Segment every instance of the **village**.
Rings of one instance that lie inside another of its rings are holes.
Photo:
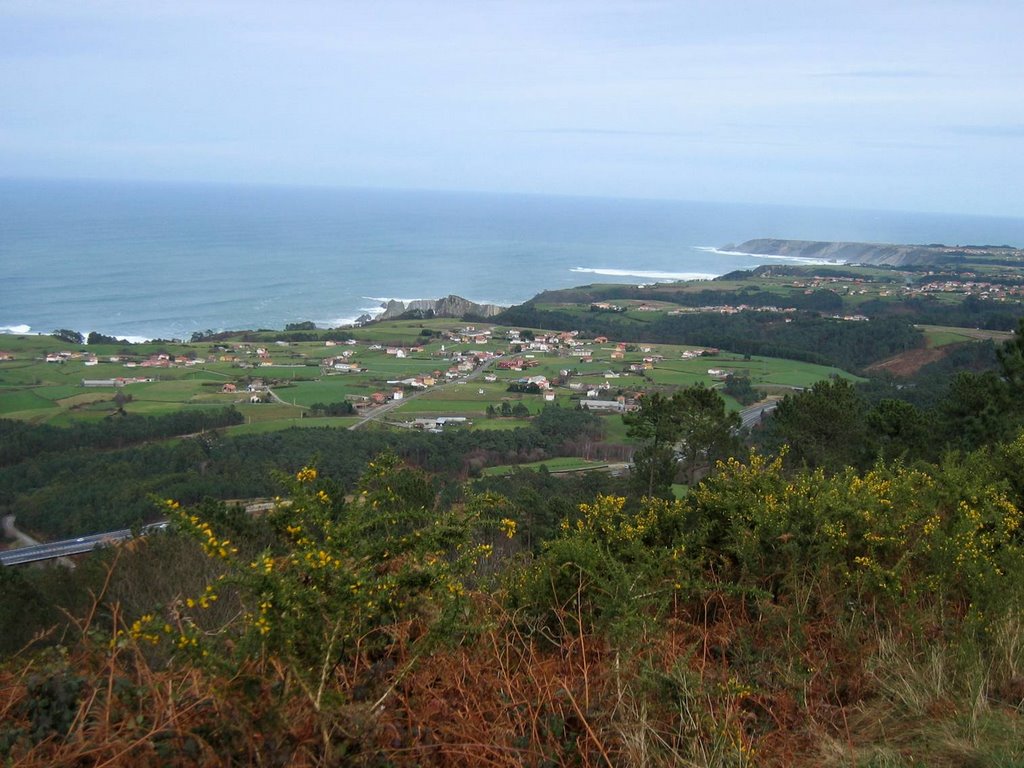
[[[100,345],[73,345],[44,336],[11,338],[0,373],[8,379],[7,400],[0,394],[0,409],[12,417],[59,424],[123,413],[156,414],[175,410],[234,406],[245,416],[245,424],[230,429],[241,432],[292,426],[353,426],[370,420],[399,427],[437,431],[455,428],[505,428],[548,407],[579,408],[605,415],[620,415],[640,407],[644,393],[694,384],[720,388],[732,376],[750,377],[769,394],[841,373],[823,366],[736,355],[707,347],[641,344],[599,336],[584,339],[578,331],[549,332],[536,329],[470,325],[436,319],[414,323],[389,322],[352,330],[353,339],[293,342],[284,335],[253,340],[245,335],[213,342]],[[740,406],[726,397],[731,408]]]

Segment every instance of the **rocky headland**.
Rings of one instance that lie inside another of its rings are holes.
[[[380,320],[394,319],[410,313],[417,313],[422,317],[462,318],[467,316],[488,318],[497,315],[506,308],[492,304],[480,304],[455,295],[450,295],[436,300],[426,299],[404,302],[397,300],[392,300],[382,305],[384,311],[373,319]]]
[[[974,245],[954,246],[940,244],[910,245],[833,241],[813,241],[764,238],[749,240],[740,244],[723,246],[722,250],[760,255],[770,255],[830,261],[852,264],[866,264],[900,266],[923,264],[940,264],[964,259],[981,257],[1011,259],[1024,259],[1024,250],[1007,246]]]

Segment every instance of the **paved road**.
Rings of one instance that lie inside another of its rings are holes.
[[[741,410],[740,413],[743,428],[750,428],[758,424],[762,418],[777,407],[778,402],[774,400],[767,402],[762,402]]]
[[[131,539],[133,534],[129,528],[116,531],[94,534],[73,539],[38,544],[0,552],[0,565],[18,565],[87,553],[103,546]],[[165,521],[145,526],[141,529],[142,535],[166,527]]]

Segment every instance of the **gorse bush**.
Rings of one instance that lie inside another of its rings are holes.
[[[523,569],[511,571],[511,598],[515,604],[527,606],[547,633],[591,631],[598,630],[615,636],[620,641],[642,637],[647,622],[671,603],[672,597],[691,573],[682,529],[683,507],[681,503],[646,497],[636,510],[627,509],[625,497],[599,496],[593,502],[580,505],[577,518],[562,520],[559,535],[545,546],[533,564]]]
[[[709,566],[717,564],[721,577],[743,588],[767,591],[775,597],[792,592],[799,582],[816,581],[820,588],[840,592],[844,603],[859,610],[888,611],[898,607],[900,621],[914,615],[969,617],[977,628],[984,628],[983,616],[994,618],[1018,607],[1019,588],[1022,584],[1022,512],[992,472],[950,461],[925,470],[882,464],[860,476],[852,470],[827,477],[822,471],[785,474],[781,458],[771,460],[754,454],[746,464],[732,459],[692,495],[691,515],[706,532],[704,544]]]
[[[281,497],[263,518],[248,521],[216,505],[162,504],[175,523],[168,535],[210,564],[188,589],[140,610],[99,601],[69,646],[32,662],[17,659],[0,672],[0,756],[13,766],[130,760],[133,764],[397,765],[704,766],[858,764],[1012,764],[1023,759],[1024,649],[1020,633],[1024,559],[1021,502],[1024,436],[1011,444],[930,465],[877,464],[867,472],[788,471],[783,457],[725,461],[682,501],[598,494],[564,517],[549,540],[519,547],[528,527],[524,509],[494,494],[466,495],[445,504],[434,478],[383,454],[346,490],[309,465],[281,478]],[[120,567],[135,573],[152,543],[119,552]]]
[[[479,502],[448,511],[436,508],[433,481],[421,472],[403,466],[389,453],[372,461],[349,498],[311,466],[283,479],[286,495],[265,518],[270,542],[258,553],[240,554],[240,547],[197,513],[169,500],[163,505],[177,529],[194,537],[208,557],[220,562],[224,572],[201,592],[136,619],[115,636],[114,643],[165,646],[179,657],[212,670],[227,671],[254,662],[260,676],[281,677],[294,684],[316,716],[324,755],[349,754],[366,738],[363,719],[406,666],[441,641],[460,638],[469,628],[465,580],[490,553],[490,545],[475,543],[473,533],[481,527]],[[210,610],[225,590],[237,596],[243,609],[237,618],[214,632],[203,628],[202,612]]]

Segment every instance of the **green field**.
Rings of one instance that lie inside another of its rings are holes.
[[[500,476],[512,474],[518,469],[531,470],[539,470],[545,466],[549,472],[581,471],[598,469],[608,466],[607,462],[589,461],[574,457],[557,457],[544,461],[527,463],[516,465],[503,465],[484,468],[482,472],[484,476]]]
[[[964,342],[982,340],[991,340],[998,344],[1006,342],[1013,337],[1013,333],[1004,331],[996,331],[983,329],[925,325],[918,326],[918,328],[925,333],[928,347],[937,347]]]
[[[508,392],[509,383],[522,377],[542,375],[553,381],[565,371],[571,372],[564,386],[554,388],[558,406],[575,408],[583,387],[602,387],[602,398],[698,384],[721,386],[707,373],[710,367],[749,375],[754,385],[773,390],[779,387],[806,387],[830,375],[850,376],[836,369],[792,361],[756,357],[748,359],[729,354],[681,360],[685,346],[662,344],[636,344],[613,360],[616,344],[591,345],[594,363],[581,363],[580,358],[527,350],[521,354],[536,365],[521,371],[490,369],[498,380],[446,383],[442,376],[451,364],[452,350],[487,349],[508,354],[504,328],[493,327],[493,341],[485,345],[457,344],[421,333],[462,329],[466,324],[455,319],[380,323],[353,330],[357,344],[292,341],[279,345],[269,333],[264,341],[225,340],[214,343],[75,346],[47,336],[7,337],[2,348],[15,354],[15,360],[0,363],[0,416],[56,424],[97,420],[117,409],[113,399],[118,392],[130,399],[122,406],[129,414],[158,415],[181,409],[235,406],[248,422],[239,431],[295,425],[313,403],[332,403],[394,389],[388,382],[441,372],[437,386],[425,391],[407,389],[408,400],[386,416],[390,422],[445,415],[470,417],[478,429],[503,429],[516,420],[484,418],[489,405],[499,409],[503,402],[522,403],[534,414],[547,404],[541,395]],[[365,372],[324,374],[318,363],[324,358],[341,356],[344,351],[352,352],[350,360],[365,368]],[[250,404],[246,386],[255,379],[266,383],[282,402]],[[157,353],[203,360],[202,364],[144,368],[142,363]],[[84,388],[81,380],[120,377],[154,379],[121,387]],[[402,359],[370,346],[396,344],[423,344],[423,351]],[[605,418],[611,440],[625,440],[619,417]],[[655,354],[664,357],[649,370],[629,373],[628,368]],[[64,363],[46,363],[45,355],[65,351],[79,356]],[[255,351],[262,346],[276,365],[262,365]],[[236,393],[221,393],[224,383],[235,383]],[[99,364],[85,365],[88,355],[97,355]],[[639,322],[652,313],[634,311]],[[577,305],[575,311],[586,312],[589,308]],[[739,405],[727,398],[730,409]]]
[[[49,416],[60,412],[60,408],[51,400],[43,396],[41,387],[30,389],[20,389],[8,388],[0,389],[0,415],[7,418],[22,419],[32,421],[45,420]]]
[[[970,337],[955,331],[941,331],[938,330],[925,333],[926,343],[929,348],[935,348],[970,341]]]
[[[282,400],[299,406],[308,407],[317,403],[331,404],[344,401],[347,395],[354,394],[366,395],[374,390],[365,386],[358,386],[358,380],[348,374],[330,376],[314,381],[306,381],[275,388],[275,391]]]
[[[226,433],[233,435],[259,434],[293,428],[323,428],[346,429],[358,421],[358,417],[338,417],[336,418],[296,418],[259,421],[238,425],[227,428]]]

